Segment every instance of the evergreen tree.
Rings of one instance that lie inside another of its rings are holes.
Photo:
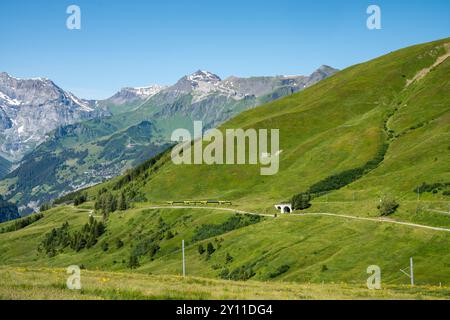
[[[124,211],[128,209],[128,205],[126,197],[124,194],[125,193],[121,193],[119,197],[118,204],[118,208],[120,211]]]
[[[311,195],[308,193],[301,193],[294,196],[293,195],[292,202],[292,206],[294,210],[304,210],[312,206],[310,202],[311,200]]]
[[[210,241],[207,245],[207,252],[208,256],[212,255],[215,251],[215,249],[212,243]]]

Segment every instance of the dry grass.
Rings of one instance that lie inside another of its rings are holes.
[[[393,286],[378,290],[369,290],[363,286],[359,287],[341,284],[298,284],[275,282],[237,282],[188,277],[184,278],[176,276],[157,276],[132,273],[117,273],[81,270],[82,291],[67,290],[65,282],[68,276],[63,269],[0,268],[0,299],[60,300],[69,299],[83,300],[108,299],[142,300],[147,299],[193,299],[197,300],[222,299],[254,299],[293,300],[316,299],[450,299],[450,287],[420,287],[410,288],[406,286]]]

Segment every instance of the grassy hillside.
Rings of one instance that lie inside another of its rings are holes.
[[[118,175],[167,149],[171,143],[170,139],[172,131],[178,128],[185,128],[192,131],[193,120],[202,120],[206,129],[214,127],[244,111],[291,94],[294,88],[280,80],[270,79],[275,83],[269,93],[258,97],[250,95],[243,99],[237,100],[230,96],[213,92],[203,99],[199,100],[191,93],[174,90],[161,92],[144,101],[117,106],[102,102],[102,106],[111,110],[113,114],[110,118],[95,119],[62,127],[49,134],[50,138],[24,157],[17,168],[2,180],[0,162],[0,190],[8,200],[14,201],[20,206],[51,201],[62,194],[100,183]],[[326,72],[315,78],[314,82],[336,71],[328,67]]]
[[[410,256],[414,258],[416,284],[450,286],[450,233],[445,230],[426,229],[422,226],[450,228],[449,202],[450,160],[449,156],[450,102],[450,60],[439,59],[448,53],[450,38],[404,49],[347,69],[302,92],[243,113],[224,124],[221,129],[233,128],[280,129],[281,162],[279,173],[273,176],[260,176],[259,166],[243,165],[208,165],[176,166],[171,163],[168,153],[129,172],[123,176],[86,190],[90,200],[100,199],[99,191],[124,196],[134,205],[131,209],[110,214],[106,222],[106,233],[88,234],[83,247],[79,246],[80,235],[94,224],[84,227],[92,214],[100,223],[103,214],[90,202],[77,208],[69,205],[54,208],[45,213],[45,217],[19,230],[0,234],[0,262],[10,268],[16,266],[61,268],[72,264],[81,265],[89,270],[128,271],[157,275],[177,275],[181,273],[180,253],[181,239],[186,241],[187,271],[190,276],[235,280],[324,284],[328,289],[340,281],[358,288],[364,285],[367,279],[366,267],[373,264],[381,266],[383,285],[405,285],[410,281],[398,270],[407,268]],[[289,199],[295,194],[309,190],[324,190],[329,192],[317,193],[312,206],[304,214],[275,216],[274,204]],[[213,199],[234,201],[227,211],[210,208],[156,208],[167,200]],[[396,213],[381,220],[377,206],[384,195],[395,197],[400,205]],[[237,215],[235,209],[268,214],[256,216]],[[330,213],[371,219],[353,219],[341,216],[317,215],[312,213]],[[395,224],[395,222],[407,221],[424,226]],[[340,186],[333,190],[330,181],[338,181]],[[42,250],[44,243],[51,244]]]
[[[39,252],[38,247],[53,228],[59,228],[68,221],[70,234],[79,231],[88,222],[91,209],[69,207],[60,207],[44,213],[44,217],[20,230],[0,234],[0,258],[4,266],[63,267],[74,264],[81,265],[90,270],[132,271],[163,275],[168,274],[181,275],[181,239],[186,240],[187,271],[189,275],[222,279],[328,283],[342,282],[363,285],[368,277],[366,270],[369,265],[375,264],[381,267],[383,274],[383,283],[401,285],[410,281],[398,270],[408,265],[410,255],[415,258],[415,272],[417,284],[426,285],[449,285],[450,237],[448,233],[377,222],[351,220],[338,218],[314,216],[259,217],[251,222],[247,216],[240,216],[244,223],[234,224],[229,220],[237,217],[235,213],[208,209],[153,209],[142,207],[111,215],[107,223],[106,232],[92,248],[76,251],[66,247],[57,246],[55,255]],[[199,244],[206,250],[210,242],[215,250],[211,254],[199,252]],[[137,258],[138,264],[131,267],[129,263],[134,254]]]
[[[450,63],[448,59],[433,69],[428,75],[407,87],[407,82],[423,69],[429,67],[448,50],[448,39],[407,48],[347,69],[302,92],[244,113],[223,125],[221,129],[232,128],[280,128],[281,157],[280,172],[273,176],[260,176],[259,166],[249,165],[216,165],[174,166],[166,156],[166,161],[157,172],[148,172],[145,179],[136,179],[124,189],[144,194],[149,201],[188,199],[221,198],[235,201],[247,208],[265,210],[272,207],[274,203],[285,200],[332,175],[336,175],[348,170],[362,167],[379,154],[384,144],[388,147],[383,160],[377,167],[344,188],[328,195],[342,201],[352,199],[356,192],[358,200],[375,201],[385,194],[392,194],[403,200],[416,200],[415,188],[424,182],[431,184],[450,182],[450,164],[448,140],[449,135],[450,99],[448,95]],[[442,194],[442,190],[435,194],[423,194],[430,200],[445,201],[450,198]]]

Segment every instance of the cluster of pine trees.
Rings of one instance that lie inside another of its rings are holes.
[[[87,195],[83,193],[84,194],[79,194],[76,196],[75,197],[73,201],[74,201],[74,205],[77,206],[82,204],[86,202],[88,198],[87,199]]]
[[[49,257],[53,257],[57,255],[59,250],[60,252],[69,245],[71,240],[69,232],[69,223],[65,222],[60,228],[53,228],[50,232],[46,234],[41,242],[38,247],[38,252],[43,252],[49,256]]]
[[[44,238],[38,247],[38,251],[46,253],[50,257],[56,256],[60,252],[69,247],[77,252],[85,248],[89,249],[97,243],[99,237],[106,232],[106,227],[104,223],[96,220],[92,217],[90,217],[88,223],[83,226],[81,230],[70,233],[69,230],[69,223],[65,222],[60,228],[55,228],[45,235]]]
[[[158,225],[155,232],[148,236],[143,238],[134,246],[129,258],[127,266],[131,269],[137,268],[140,266],[139,259],[142,257],[146,256],[152,259],[158,253],[161,248],[160,246],[160,242],[165,239],[170,239],[174,237],[173,233],[170,229],[170,225],[168,224],[160,217],[158,221]]]
[[[40,206],[39,210],[40,212],[44,212],[50,210],[52,208],[52,204],[50,203],[44,203]]]
[[[130,206],[129,202],[125,194],[121,193],[118,197],[105,189],[101,189],[98,193],[95,204],[95,210],[100,211],[103,215],[107,215],[114,212],[118,210],[122,211],[127,210]]]
[[[0,229],[0,233],[4,233],[16,231],[24,228],[43,218],[44,216],[41,212],[37,214],[31,215],[29,216],[16,221],[12,224],[6,227],[4,227]]]
[[[70,247],[77,252],[85,248],[89,249],[94,246],[97,242],[99,237],[106,231],[106,227],[103,223],[98,221],[91,216],[88,223],[83,226],[82,230],[74,233],[71,238]]]

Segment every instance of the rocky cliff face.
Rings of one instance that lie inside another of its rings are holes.
[[[166,88],[166,87],[158,85],[151,85],[153,86],[135,88],[129,87],[122,89],[110,98],[102,102],[109,104],[118,105],[139,102],[143,102],[152,96],[158,93],[162,90]]]
[[[42,78],[34,79],[21,79],[15,78],[3,72],[0,76],[0,155],[9,160],[16,161],[21,159],[24,155],[46,139],[48,133],[60,126],[66,125],[89,119],[105,116],[109,114],[105,109],[99,108],[95,102],[80,99],[56,86],[51,80]]]
[[[224,80],[218,76],[207,71],[198,71],[182,78],[173,86],[169,87],[164,91],[173,91],[186,93],[190,93],[194,96],[193,103],[197,102],[211,95],[219,95],[226,96],[235,100],[241,100],[247,97],[260,97],[271,93],[283,87],[289,87],[292,92],[296,92],[312,85],[338,71],[328,66],[322,66],[309,76],[286,76],[258,77],[242,78],[232,76]]]

